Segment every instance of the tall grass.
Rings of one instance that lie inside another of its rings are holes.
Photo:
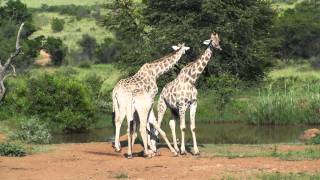
[[[282,86],[270,87],[269,89],[263,90],[255,100],[249,103],[247,122],[251,124],[260,124],[277,125],[300,124],[320,124],[320,119],[319,121],[320,113],[320,83],[310,81],[305,83],[291,83],[292,85],[284,83],[284,90]]]

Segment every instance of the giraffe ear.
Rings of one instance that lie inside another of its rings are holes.
[[[173,50],[178,50],[180,48],[177,46],[172,46]]]
[[[208,45],[210,44],[210,40],[205,40],[203,43],[203,44]]]
[[[186,51],[190,49],[190,47],[185,46],[185,49]]]

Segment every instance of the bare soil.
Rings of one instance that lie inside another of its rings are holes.
[[[142,147],[139,144],[134,146],[134,159],[125,159],[126,147],[119,153],[115,152],[110,143],[86,143],[84,144],[70,144],[52,145],[53,150],[43,153],[38,153],[21,158],[5,157],[0,157],[0,179],[8,180],[25,179],[73,179],[77,180],[88,179],[111,179],[128,177],[130,179],[219,179],[223,177],[238,177],[242,178],[249,177],[254,177],[258,174],[276,172],[287,173],[291,172],[296,173],[303,172],[312,174],[320,172],[320,160],[294,161],[285,161],[277,158],[265,157],[241,158],[227,159],[229,158],[198,156],[196,157],[189,154],[185,156],[173,157],[167,148],[160,148],[161,155],[148,159],[141,156]],[[301,146],[287,145],[278,145],[281,150],[289,149],[301,149]]]

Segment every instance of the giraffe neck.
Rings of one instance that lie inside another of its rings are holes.
[[[159,60],[149,63],[148,69],[149,71],[151,70],[153,75],[156,79],[163,74],[171,69],[180,59],[182,55],[182,49],[180,49],[164,57],[159,59]]]
[[[190,70],[188,72],[188,79],[190,83],[194,84],[196,81],[200,76],[204,70],[210,60],[212,55],[212,51],[210,47],[210,45],[201,56],[198,60],[197,60],[190,66]]]

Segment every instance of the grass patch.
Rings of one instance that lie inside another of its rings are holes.
[[[81,40],[84,34],[89,34],[96,39],[97,43],[102,43],[105,38],[114,38],[113,34],[105,29],[104,27],[98,26],[96,20],[93,18],[83,18],[80,20],[76,20],[76,18],[72,16],[65,15],[61,15],[58,13],[48,12],[43,13],[35,13],[34,18],[35,25],[38,29],[31,37],[35,37],[43,35],[46,37],[51,36],[61,39],[68,48],[74,50],[79,50],[80,48],[77,42]],[[51,22],[56,18],[65,20],[64,29],[60,32],[53,32],[51,26]]]
[[[116,174],[118,175],[114,176],[114,178],[119,179],[125,179],[129,178],[128,174],[126,173],[119,173],[121,174]]]
[[[255,157],[275,157],[287,161],[296,161],[307,160],[320,159],[320,146],[306,146],[306,148],[301,150],[282,150],[280,145],[271,144],[269,145],[219,145],[207,144],[199,150],[203,153],[204,157],[224,157],[232,159],[234,158]]]
[[[318,174],[313,174],[315,175],[303,173],[287,173],[289,174],[281,173],[265,173],[257,176],[256,178],[260,180],[316,180],[320,179],[320,175]]]

